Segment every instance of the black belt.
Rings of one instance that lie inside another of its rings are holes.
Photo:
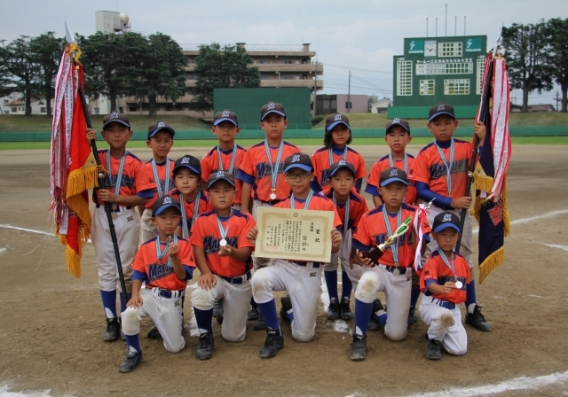
[[[171,291],[163,289],[158,289],[158,295],[162,297],[170,299],[175,298],[177,298],[183,296],[185,291]]]
[[[277,204],[283,200],[279,200],[275,199],[275,200],[266,201],[262,200],[257,200],[260,202],[264,204],[268,204],[268,205],[272,206],[276,204]]]
[[[439,299],[432,297],[432,303],[434,303],[441,307],[442,307],[446,308],[450,310],[454,309],[456,305],[455,303],[444,300]]]
[[[131,206],[123,206],[117,205],[115,209],[112,208],[112,204],[110,207],[110,211],[113,212],[121,212],[121,208],[123,208],[126,210],[128,210],[132,208]],[[96,204],[96,208],[104,207],[104,205],[98,204]]]
[[[396,269],[398,269],[401,275],[402,274],[406,274],[407,269],[408,269],[411,267],[395,266],[380,264],[380,263],[378,264],[384,266],[386,271],[391,273]]]
[[[230,284],[234,284],[236,285],[241,284],[247,281],[251,278],[251,273],[249,270],[247,273],[241,276],[231,277],[229,277],[219,276]]]
[[[300,266],[306,267],[309,262],[296,261],[290,260],[290,262]],[[312,262],[314,268],[319,268],[321,264],[320,262]]]

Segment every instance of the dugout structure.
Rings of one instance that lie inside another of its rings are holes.
[[[305,87],[297,88],[224,88],[214,89],[214,111],[216,112],[228,109],[238,114],[239,127],[243,130],[260,130],[260,110],[262,106],[270,101],[283,104],[289,122],[288,129],[309,129],[312,127],[311,122],[311,101],[310,97],[311,93],[310,89]]]
[[[483,74],[485,66],[485,57],[487,50],[487,36],[457,36],[404,38],[404,55],[393,56],[393,105],[388,110],[388,117],[417,118],[427,118],[429,108],[437,103],[443,102],[453,105],[458,118],[474,118],[479,104]]]

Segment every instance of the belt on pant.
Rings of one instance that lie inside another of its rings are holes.
[[[289,262],[290,262],[297,265],[305,267],[310,263],[313,263],[313,268],[319,268],[321,264],[320,262],[306,262],[290,260]]]
[[[443,307],[451,310],[455,308],[456,306],[456,304],[455,303],[444,300],[438,299],[432,297],[432,303],[434,303],[441,307]]]
[[[409,267],[397,266],[393,266],[389,265],[379,264],[379,266],[383,266],[387,272],[393,273],[397,268],[400,273],[401,274],[406,274],[407,270],[411,268]]]
[[[123,206],[117,205],[115,209],[112,208],[112,204],[110,207],[110,211],[113,212],[120,212],[124,210],[129,210],[133,207],[129,206]],[[98,204],[96,204],[96,208],[100,208],[105,206],[104,205]]]
[[[169,299],[175,299],[184,296],[185,291],[184,290],[180,291],[173,291],[157,288],[152,288],[151,291],[159,296]]]
[[[236,285],[241,284],[247,281],[251,278],[251,273],[249,270],[247,273],[241,276],[231,277],[229,277],[219,276],[230,284],[234,284]]]
[[[274,199],[276,200],[263,201],[265,200],[258,200],[260,203],[267,204],[271,206],[273,206],[278,203],[282,201],[283,200]]]

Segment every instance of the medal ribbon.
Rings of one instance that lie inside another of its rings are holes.
[[[237,148],[236,145],[233,146],[231,157],[230,166],[228,172],[233,175],[234,165],[235,165]],[[224,167],[221,154],[221,149],[220,151],[219,146],[217,146],[218,161],[219,165],[218,169],[224,171]]]
[[[162,261],[167,255],[169,251],[169,243],[166,242],[166,244],[163,250],[161,248],[161,243],[159,235],[158,235],[155,240],[156,250],[158,261]],[[176,235],[174,235],[173,238],[173,243],[176,244],[178,243],[178,239]],[[173,265],[170,258],[169,257],[167,263],[169,267],[173,267]]]
[[[385,222],[387,228],[388,236],[394,235],[391,228],[389,216],[385,205],[382,206],[382,211]],[[395,239],[394,247],[395,249],[393,250],[391,245],[391,250],[394,262],[399,263],[398,253],[399,247],[399,238]],[[397,219],[396,223],[397,227],[402,224],[402,212],[400,207],[397,214]]]
[[[273,165],[272,161],[271,150],[266,139],[264,142],[265,149],[269,162],[271,169],[271,189],[274,193],[276,189],[276,184],[278,173],[279,168],[283,150],[283,141],[281,141],[279,146],[278,153],[275,166]]]
[[[332,166],[330,165],[334,163],[334,156],[332,148],[330,148],[329,151],[329,165]],[[345,146],[344,151],[342,156],[342,160],[346,161],[347,155],[348,153],[347,146]]]
[[[349,222],[350,210],[350,197],[348,197],[348,198],[344,205],[345,205],[345,213],[343,227],[343,234],[347,233],[348,226]],[[335,196],[335,192],[333,192],[333,196],[332,197],[334,205],[337,207],[337,202]]]
[[[452,272],[453,275],[456,280],[457,278],[457,276],[455,272],[454,261],[454,255],[452,251],[452,260],[450,261],[445,254],[441,249],[438,249],[438,252],[443,261],[446,265]]]
[[[450,143],[450,156],[449,165],[444,154],[442,150],[438,145],[436,142],[436,147],[443,163],[446,167],[446,176],[448,191],[448,195],[451,195],[452,191],[452,183],[451,174],[452,168],[454,161],[454,142],[453,138],[451,138]]]
[[[229,228],[229,224],[227,224],[227,228],[225,229],[222,224],[221,220],[220,220],[218,215],[216,215],[217,222],[219,229],[220,235],[221,233],[221,238],[226,240],[226,237],[228,233]],[[229,216],[229,220],[233,213],[232,208]]]
[[[157,165],[154,158],[153,160],[152,158],[152,167],[154,178],[156,182],[158,195],[160,198],[166,195],[167,195],[169,189],[170,181],[170,160],[166,158],[166,173],[163,192],[162,191],[161,186],[161,182],[159,178],[157,167]]]
[[[114,194],[119,195],[120,190],[121,186],[124,168],[125,162],[125,158],[126,152],[125,152],[120,161],[120,163],[116,181]],[[111,175],[111,185],[112,183],[112,175],[111,160],[111,156],[110,149],[108,149],[107,152],[106,156],[107,164],[107,172],[108,170],[110,177]],[[118,205],[115,203],[113,203],[113,207],[115,207]]]
[[[403,170],[406,172],[408,172],[408,158],[406,153],[405,152],[404,157]],[[394,158],[393,160],[392,154],[389,153],[389,163],[390,167],[395,167],[394,162]]]
[[[189,228],[186,215],[185,207],[185,203],[182,192],[180,192],[180,197],[182,221],[182,238],[188,238],[189,234]],[[192,227],[199,213],[199,208],[201,196],[201,191],[199,190],[196,197],[194,201],[194,208],[192,220]]]
[[[313,190],[310,190],[310,191],[305,201],[303,209],[308,209],[309,204],[313,195]],[[290,197],[290,203],[291,209],[295,209],[295,199],[293,193]]]

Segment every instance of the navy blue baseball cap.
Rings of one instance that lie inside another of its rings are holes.
[[[329,169],[329,178],[333,177],[338,171],[342,169],[346,169],[350,171],[353,175],[354,177],[356,176],[356,172],[355,168],[352,163],[348,162],[344,160],[340,160],[339,162],[336,162],[331,165]]]
[[[198,175],[201,175],[201,167],[200,160],[195,157],[186,154],[182,157],[175,161],[173,172],[174,176],[180,168],[186,168]]]
[[[152,212],[153,216],[159,215],[164,212],[167,208],[172,208],[170,207],[176,208],[181,215],[181,209],[179,201],[174,198],[170,196],[164,196],[157,199],[152,206]]]
[[[230,122],[236,126],[238,126],[238,121],[236,113],[230,111],[230,110],[226,109],[224,110],[216,113],[214,118],[213,125],[216,126],[220,124],[225,121],[229,121]]]
[[[119,113],[115,111],[108,115],[104,117],[103,121],[103,125],[102,129],[104,130],[107,126],[108,125],[112,123],[118,123],[130,128],[131,126],[127,115],[123,113]]]
[[[395,167],[391,167],[381,172],[380,177],[379,185],[382,187],[394,182],[399,182],[404,184],[409,186],[409,184],[406,172],[403,170]]]
[[[337,114],[332,114],[326,118],[326,131],[330,131],[336,126],[341,124],[345,125],[347,129],[350,129],[349,120],[346,116],[339,113],[335,113]]]
[[[286,114],[283,105],[279,103],[269,102],[268,103],[261,107],[261,121],[263,121],[267,115],[272,114],[270,113],[275,113],[286,118]]]
[[[429,109],[429,117],[428,121],[430,122],[440,115],[446,115],[451,117],[455,120],[455,114],[453,106],[447,104],[441,103],[437,104],[439,105],[435,105]]]
[[[284,164],[284,172],[286,173],[293,169],[297,168],[307,172],[313,172],[313,167],[310,156],[306,154],[302,153],[296,153],[286,158]]]
[[[219,181],[223,180],[230,184],[231,186],[235,187],[235,182],[234,177],[231,173],[220,170],[219,171],[211,173],[208,179],[207,185],[207,189],[210,189],[213,185]]]
[[[169,132],[171,134],[172,138],[175,136],[175,130],[171,127],[163,122],[159,121],[148,128],[148,137],[147,135],[148,140],[155,136],[158,132],[163,131]]]
[[[452,212],[446,211],[439,214],[434,218],[433,227],[433,231],[437,233],[445,229],[449,228],[453,228],[459,233],[461,233],[460,224],[460,217]]]
[[[405,120],[400,118],[393,118],[393,120],[386,125],[386,128],[385,133],[388,134],[389,129],[394,126],[400,126],[410,134],[410,127],[408,121]]]

